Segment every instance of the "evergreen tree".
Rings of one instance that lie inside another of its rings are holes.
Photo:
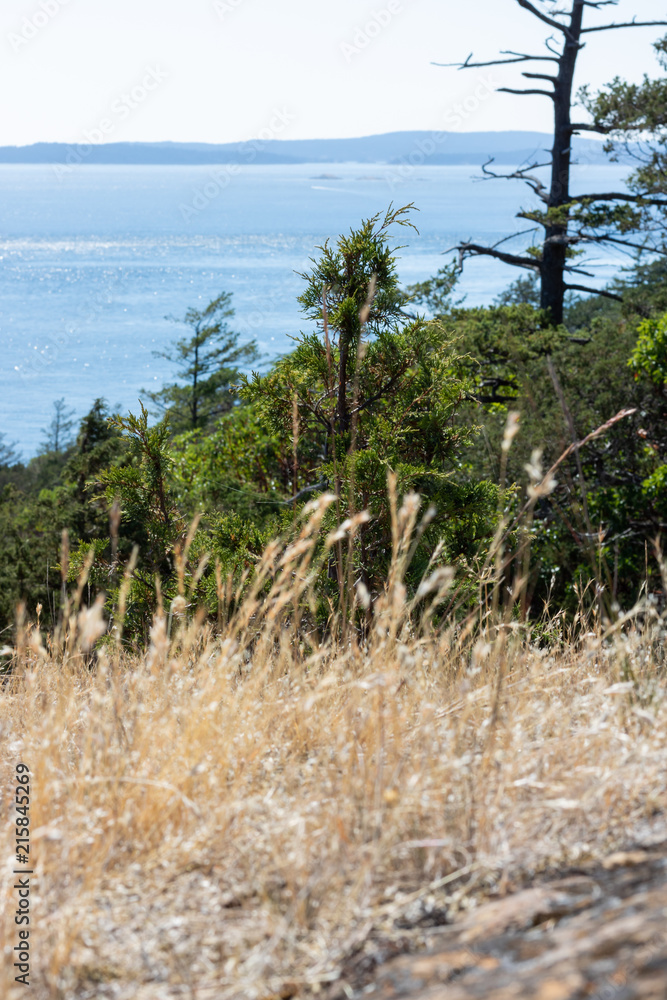
[[[259,357],[255,341],[239,345],[239,334],[229,330],[228,321],[234,316],[230,294],[224,292],[202,310],[189,308],[182,322],[192,330],[192,336],[178,339],[167,350],[153,353],[178,366],[176,374],[178,381],[169,384],[156,392],[146,392],[146,396],[163,412],[168,411],[172,430],[176,432],[207,428],[221,414],[231,409],[233,402],[231,387],[239,377],[239,365],[249,365]]]
[[[645,74],[642,83],[630,83],[617,77],[604,89],[592,95],[588,86],[581,89],[580,98],[593,118],[597,130],[608,136],[605,148],[616,159],[622,150],[628,153],[637,166],[628,179],[632,203],[644,229],[653,236],[652,247],[665,252],[667,241],[665,234],[667,216],[667,75],[652,80]],[[662,69],[667,71],[667,35],[653,44]]]
[[[64,396],[53,403],[54,414],[49,427],[43,430],[44,438],[42,445],[43,451],[59,454],[67,449],[72,442],[72,435],[74,424],[73,418],[75,411],[67,408]]]
[[[17,464],[20,459],[16,449],[16,442],[6,442],[6,434],[0,431],[0,468],[5,469]]]
[[[13,628],[17,603],[24,601],[31,616],[38,603],[43,605],[42,621],[49,627],[55,626],[60,608],[61,558],[62,531],[67,529],[70,552],[70,569],[75,577],[93,544],[98,547],[108,544],[110,504],[95,498],[89,484],[91,479],[102,469],[122,461],[128,446],[118,431],[109,425],[104,400],[96,400],[90,412],[82,419],[77,440],[68,449],[67,453],[48,451],[31,459],[26,466],[19,464],[0,471],[0,615],[0,629]],[[97,589],[107,592],[109,583],[108,573],[90,580],[92,595]],[[132,545],[129,541],[121,554],[126,558]]]
[[[396,249],[390,245],[391,231],[398,225],[408,225],[408,206],[365,220],[359,228],[320,248],[321,255],[303,277],[307,286],[300,299],[304,313],[319,327],[314,333],[301,333],[294,351],[279,360],[266,376],[242,377],[240,393],[254,407],[273,434],[295,442],[293,502],[305,503],[315,490],[331,489],[338,496],[338,516],[349,517],[356,511],[369,510],[373,521],[361,527],[353,557],[354,570],[370,588],[382,588],[391,550],[391,517],[387,494],[387,472],[394,471],[400,493],[415,490],[438,508],[420,551],[428,559],[440,540],[444,538],[444,558],[475,555],[479,538],[487,532],[496,509],[497,490],[488,483],[470,483],[460,471],[459,450],[472,430],[454,427],[453,418],[466,392],[466,382],[456,375],[451,349],[438,322],[406,318],[407,294],[400,290],[396,270]],[[341,585],[342,561],[329,569]],[[419,557],[413,567],[419,572]]]

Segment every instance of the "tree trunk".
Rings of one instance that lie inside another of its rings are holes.
[[[349,418],[347,394],[347,374],[349,359],[349,351],[351,338],[350,334],[345,331],[341,331],[340,340],[340,360],[337,415],[338,421],[338,433],[343,434],[347,432],[349,428]]]
[[[552,151],[551,179],[547,209],[555,209],[568,203],[570,198],[569,186],[570,180],[572,132],[571,113],[572,89],[577,56],[579,51],[584,7],[584,0],[574,0],[570,20],[569,32],[565,36],[564,49],[558,64],[558,72],[554,87],[554,139]],[[565,270],[567,247],[567,221],[550,224],[545,229],[541,270],[541,308],[549,312],[553,324],[562,324],[565,290]]]
[[[199,327],[197,327],[195,345],[195,355],[193,379],[193,389],[191,413],[192,415],[192,429],[196,431],[198,422],[198,382],[199,360]]]

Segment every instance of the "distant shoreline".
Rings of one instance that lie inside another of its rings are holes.
[[[362,165],[478,165],[491,158],[501,165],[530,162],[550,147],[552,137],[547,133],[514,131],[500,132],[415,132],[390,133],[350,139],[283,140],[273,139],[221,144],[164,142],[130,143],[98,143],[84,132],[79,142],[70,143],[37,143],[25,146],[0,146],[0,164],[11,165],[43,164],[66,167],[85,165],[209,166],[214,167],[228,164],[249,165],[281,165],[354,163]],[[584,138],[574,138],[574,155],[582,163],[603,164],[610,162],[600,141]]]

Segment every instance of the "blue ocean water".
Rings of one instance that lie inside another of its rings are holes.
[[[170,365],[152,354],[186,331],[164,319],[170,315],[181,317],[189,306],[202,306],[222,291],[231,291],[236,312],[234,325],[244,340],[256,339],[267,360],[290,348],[290,336],[308,327],[295,300],[304,283],[297,273],[305,270],[318,245],[388,206],[414,202],[419,210],[412,216],[420,234],[400,229],[400,279],[406,283],[427,279],[445,262],[444,252],[462,238],[494,243],[517,227],[514,212],[531,204],[528,189],[515,182],[476,182],[474,166],[430,166],[402,170],[386,165],[320,164],[291,166],[198,167],[184,166],[80,166],[66,171],[52,166],[0,166],[0,430],[19,445],[25,459],[35,453],[52,413],[52,401],[64,396],[79,418],[99,395],[121,410],[137,407],[142,388],[154,388],[171,376]],[[489,303],[518,273],[485,257],[469,262],[459,288],[469,304]],[[621,185],[627,166],[585,166],[578,170],[578,190],[603,190]],[[599,281],[605,281],[628,262],[620,253],[596,251],[588,260]]]

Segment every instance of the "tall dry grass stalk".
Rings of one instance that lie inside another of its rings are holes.
[[[397,503],[395,483],[390,481],[394,558],[385,594],[377,601],[367,641],[293,637],[290,609],[309,600],[318,565],[361,523],[359,513],[317,548],[324,514],[334,495],[309,504],[295,542],[267,549],[245,601],[229,616],[230,598],[219,570],[219,634],[189,609],[185,584],[170,608],[155,615],[147,651],[130,655],[120,643],[121,620],[112,643],[98,647],[105,628],[101,606],[83,607],[81,581],[68,605],[62,629],[45,643],[36,626],[25,622],[0,699],[0,761],[5,804],[9,807],[15,763],[28,763],[32,776],[33,952],[32,995],[39,998],[261,998],[315,994],[348,974],[349,960],[377,941],[407,940],[424,921],[449,919],[478,898],[551,866],[594,857],[640,833],[667,804],[667,709],[664,698],[665,623],[655,614],[611,625],[608,635],[585,636],[553,653],[537,647],[519,623],[477,631],[436,622],[434,612],[451,598],[452,573],[431,568],[413,600],[407,598],[403,576],[424,524],[415,495]],[[14,983],[13,815],[6,808],[2,826],[2,996],[14,1000],[25,988]]]

